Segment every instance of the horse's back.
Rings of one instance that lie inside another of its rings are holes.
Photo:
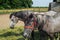
[[[50,17],[49,20],[48,24],[47,22],[48,26],[44,26],[48,28],[45,28],[45,30],[52,33],[53,32],[54,33],[55,32],[59,32],[60,30],[60,16],[56,16],[58,17],[53,18],[55,17]],[[58,15],[57,13],[56,15]]]

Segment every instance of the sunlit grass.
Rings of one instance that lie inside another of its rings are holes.
[[[23,36],[23,32],[24,28],[22,26],[20,27],[16,27],[13,29],[8,28],[6,29],[0,30],[0,40],[25,40],[25,38]],[[35,40],[39,40],[40,39],[39,32],[40,31],[36,30],[34,32],[34,38]],[[59,33],[59,35],[60,35],[60,34]]]
[[[14,29],[10,29],[10,28],[0,30],[0,40],[25,40],[25,38],[23,36],[23,32],[24,28],[22,26],[20,27],[15,27]],[[28,8],[26,9],[17,9],[5,10],[0,10],[0,14],[8,14],[12,12],[20,11],[29,10],[41,12],[45,12],[48,11],[48,8]],[[34,35],[34,39],[37,40],[39,40],[40,36],[39,38],[39,32],[37,31],[35,31]]]
[[[19,39],[23,40],[25,38],[21,35],[23,35],[23,28],[21,28],[15,27],[14,29],[10,29],[10,28],[2,30],[0,30],[0,40],[21,40]]]
[[[25,40],[25,38],[23,36],[23,32],[24,28],[22,26],[20,27],[16,27],[13,29],[8,28],[6,29],[0,30],[0,40]],[[39,40],[39,32],[37,31],[35,31],[34,38],[37,40]]]

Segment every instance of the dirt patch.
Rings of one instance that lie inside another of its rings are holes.
[[[10,21],[9,16],[11,14],[2,14],[4,15],[0,15],[0,29],[4,29],[9,28]],[[24,23],[21,21],[20,21],[14,26],[19,26],[17,27],[21,26],[24,26]]]

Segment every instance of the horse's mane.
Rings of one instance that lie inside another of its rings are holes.
[[[58,12],[52,17],[55,18],[60,16],[60,13]]]
[[[59,17],[60,16],[60,12],[53,11],[44,12],[47,13],[45,14],[53,18]]]
[[[15,13],[11,13],[9,18],[11,19],[11,18],[14,14]]]
[[[15,12],[11,13],[9,18],[11,19],[11,17],[16,15],[17,13],[18,12]]]

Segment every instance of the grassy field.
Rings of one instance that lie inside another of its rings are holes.
[[[2,15],[0,15],[0,40],[25,40],[25,38],[23,36],[23,27],[20,26],[21,25],[24,23],[17,23],[19,24],[17,25],[21,27],[18,27],[16,25],[15,29],[10,29],[9,26],[9,20],[10,22],[9,17],[10,14],[8,13],[14,12],[27,10],[37,11],[41,12],[40,11],[47,11],[47,8],[39,8],[41,9],[37,8],[29,8],[25,9],[17,9],[5,10],[0,10],[0,14],[4,14]],[[37,31],[35,31],[35,40],[39,40],[39,32]],[[44,9],[45,9],[46,10],[44,10]]]
[[[15,29],[11,29],[7,28],[9,29],[0,30],[0,40],[25,40],[25,38],[23,36],[23,27],[15,27]],[[39,35],[37,34],[39,34],[36,30],[35,33],[35,40],[39,40]]]
[[[0,40],[25,40],[25,38],[23,36],[23,26],[20,26],[24,24],[22,22],[18,22],[14,29],[10,29],[9,26],[10,19],[9,18],[10,13],[20,11],[29,10],[41,12],[45,12],[48,11],[48,8],[26,8],[24,9],[13,9],[7,10],[9,9],[4,10],[0,10],[0,14],[4,14],[2,15],[0,15]],[[34,39],[36,40],[39,40],[39,32],[37,31],[35,31],[34,37],[35,35]]]
[[[0,40],[24,40],[24,39],[22,35],[23,28],[19,27],[21,28],[9,29],[0,30]]]
[[[13,9],[7,10],[9,9],[4,10],[0,10],[0,14],[4,14],[2,15],[0,15],[0,40],[25,40],[25,38],[23,36],[23,26],[20,25],[24,24],[20,22],[16,24],[18,25],[13,29],[10,29],[9,26],[9,20],[10,22],[9,16],[10,14],[8,13],[20,11],[29,10],[41,12],[45,12],[48,11],[48,8],[26,8],[24,9]],[[34,36],[35,40],[39,40],[39,32],[37,31],[36,30],[34,35],[35,37]],[[59,40],[59,39],[58,38],[58,40]]]
[[[9,9],[11,10],[8,9],[4,10],[0,10],[0,14],[8,14],[12,12],[22,11],[27,10],[37,11],[40,12],[44,12],[48,11],[48,8],[25,8],[21,9]]]

